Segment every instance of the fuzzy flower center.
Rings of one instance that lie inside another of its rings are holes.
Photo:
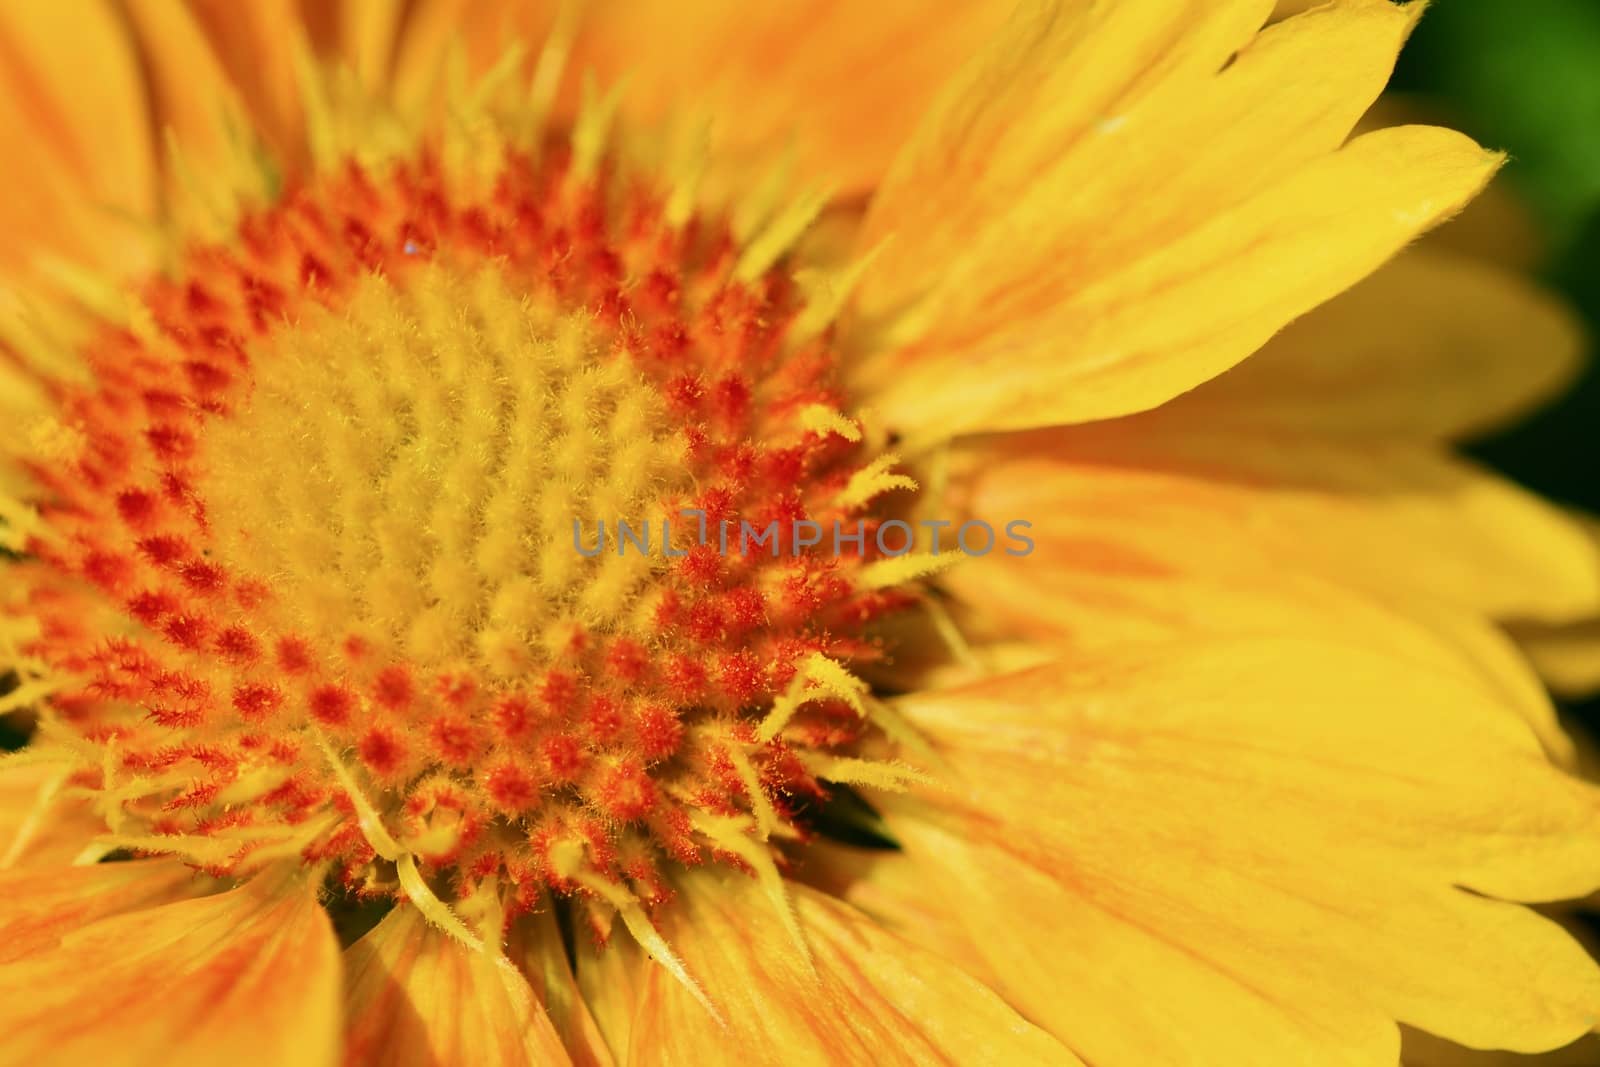
[[[895,587],[917,572],[913,560],[878,558],[874,499],[910,484],[866,444],[831,383],[833,356],[791,279],[740,243],[724,222],[677,219],[649,183],[574,168],[565,152],[507,153],[490,182],[456,189],[427,155],[374,174],[352,165],[307,184],[242,222],[234,240],[191,248],[174,274],[149,284],[131,323],[102,328],[84,353],[90,380],[61,388],[59,424],[35,431],[56,443],[32,473],[49,492],[27,574],[28,650],[69,681],[52,699],[61,727],[99,750],[74,780],[97,794],[121,845],[187,854],[218,873],[235,873],[281,853],[332,866],[357,893],[400,893],[395,853],[457,897],[490,880],[530,907],[545,890],[651,902],[668,895],[663,865],[723,859],[764,869],[781,843],[805,837],[803,808],[835,782],[875,774],[859,756],[871,700],[852,667],[881,655],[869,625],[910,598]]]

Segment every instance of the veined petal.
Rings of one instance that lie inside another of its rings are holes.
[[[976,651],[990,675],[1010,662],[1017,669],[1035,665],[1064,649],[1079,653],[1176,638],[1314,633],[1339,642],[1358,634],[1361,644],[1460,675],[1498,695],[1536,733],[1550,758],[1565,768],[1575,764],[1573,742],[1562,728],[1544,686],[1523,655],[1498,627],[1471,613],[1418,602],[1399,603],[1319,577],[1263,567],[1216,571],[1176,569],[1164,575],[1068,566],[996,560],[958,569],[945,582],[970,601],[972,612],[1021,638],[997,645],[979,645]],[[959,683],[963,671],[942,671]],[[942,674],[934,671],[927,679],[937,685]]]
[[[1399,1053],[1395,1019],[1470,1045],[1538,1051],[1571,1042],[1600,1021],[1600,967],[1555,924],[1507,901],[1581,896],[1600,879],[1600,793],[1550,767],[1528,730],[1473,687],[1410,662],[1319,641],[1195,641],[1080,659],[955,691],[904,698],[899,705],[953,767],[952,788],[912,801],[886,800],[891,828],[942,895],[962,895],[971,941],[988,955],[1011,1000],[1095,1064],[1393,1062]]]
[[[858,848],[820,839],[808,845],[798,876],[806,883],[857,908],[892,931],[943,958],[984,984],[997,988],[1002,984],[993,969],[994,965],[973,941],[960,912],[960,902],[928,891],[925,868],[902,851]]]
[[[709,1063],[780,1064],[877,1060],[908,1064],[943,1060],[968,1064],[1066,1064],[1078,1062],[1068,1051],[1022,1018],[985,987],[946,962],[888,932],[847,905],[805,886],[791,885],[792,900],[811,955],[808,963],[756,881],[737,873],[696,871],[684,876],[681,895],[662,916],[662,933],[722,1013],[726,1024],[720,1027],[686,989],[661,968],[649,963],[630,1037],[632,1063]]]
[[[572,1063],[528,983],[505,958],[474,951],[430,924],[414,907],[399,905],[345,953],[346,1009],[346,1055],[354,1062],[395,1067],[403,1065],[487,1065],[550,1065]]]
[[[1402,255],[1364,281],[1290,325],[1250,359],[1173,401],[1173,408],[1196,422],[1356,437],[1449,438],[1496,429],[1535,408],[1566,387],[1578,371],[1586,339],[1570,311],[1520,277],[1462,256],[1416,249]]]
[[[576,977],[584,999],[615,1062],[625,1067],[634,1062],[628,1057],[633,1038],[636,1008],[640,1003],[644,986],[651,973],[649,958],[627,934],[618,932],[605,946],[597,946],[589,936],[576,938]],[[702,1025],[716,1025],[708,1018],[703,1017]]]
[[[1353,441],[1282,431],[1267,432],[1185,418],[1180,406],[1121,420],[986,441],[965,454],[973,474],[958,490],[957,510],[990,520],[1029,519],[1039,548],[1027,558],[1003,561],[998,554],[971,570],[1025,569],[1036,575],[1063,572],[1153,584],[1173,577],[1303,573],[1371,590],[1387,598],[1416,600],[1496,618],[1559,621],[1586,618],[1600,609],[1600,557],[1576,521],[1516,486],[1432,447],[1400,441]]]
[[[63,941],[93,921],[193,896],[203,887],[191,869],[177,860],[162,859],[73,867],[57,865],[0,871],[0,964],[10,963],[59,948]]]
[[[1218,72],[1263,14],[1258,5],[1204,5],[1206,17],[1171,10],[1151,25],[1149,4],[1115,5],[1017,21],[1014,36],[936,117],[874,202],[864,240],[893,239],[863,279],[858,387],[870,392],[890,423],[916,438],[1102,418],[1155,406],[1243,359],[1289,321],[1359,280],[1423,230],[1458,210],[1487,180],[1500,160],[1459,135],[1427,127],[1376,131],[1335,150],[1381,87],[1415,12],[1380,0],[1349,0],[1270,27]],[[1162,25],[1193,55],[1213,21],[1232,26],[1225,47],[1206,51],[1205,64],[1171,62],[1173,42],[1154,32]],[[1119,55],[1127,70],[1078,103],[1060,82],[1085,68],[1116,69]],[[1147,21],[1134,37],[1136,7]]]
[[[0,1025],[7,1036],[0,1048],[0,1063],[144,1064],[154,1062],[333,1065],[338,1059],[338,948],[331,926],[315,898],[315,887],[300,878],[259,877],[232,892],[116,915],[63,933],[54,949],[32,955],[0,972]]]

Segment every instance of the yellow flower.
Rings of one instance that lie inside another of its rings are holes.
[[[1406,245],[1476,195],[1501,161],[1455,132],[1417,125],[1350,133],[1381,90],[1420,5],[1340,0],[1268,24],[1272,3],[1246,0],[921,4],[218,2],[8,6],[0,15],[0,140],[20,154],[7,199],[1,363],[4,711],[26,718],[31,739],[0,766],[0,1063],[606,1063],[1387,1064],[1401,1057],[1401,1024],[1456,1045],[1538,1052],[1574,1042],[1600,1023],[1600,966],[1558,926],[1522,905],[1581,897],[1600,886],[1600,795],[1559,768],[1572,757],[1541,686],[1497,620],[1566,628],[1600,616],[1600,556],[1578,522],[1451,456],[1450,439],[1512,416],[1561,385],[1578,352],[1565,314],[1491,265]]]

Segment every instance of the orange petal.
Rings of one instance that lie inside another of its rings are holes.
[[[406,0],[346,0],[335,9],[336,24],[334,30],[339,56],[371,91],[387,87],[391,75],[401,22],[407,6]],[[314,7],[318,0],[308,0]]]
[[[1238,362],[1294,318],[1359,280],[1426,228],[1455,212],[1486,182],[1500,160],[1457,134],[1425,127],[1377,131],[1336,149],[1385,81],[1416,12],[1381,0],[1342,0],[1248,37],[1266,13],[1262,4],[1183,5],[1142,0],[1127,4],[1074,7],[1072,15],[1038,3],[940,110],[889,179],[867,219],[866,243],[894,235],[862,282],[863,356],[855,378],[893,425],[919,438],[1102,418],[1155,406]]]
[[[549,1065],[572,1063],[527,982],[506,959],[471,950],[428,923],[417,909],[401,904],[345,953],[346,991],[346,1054],[348,1061],[390,1067],[405,1065]]]
[[[230,892],[109,917],[63,934],[56,948],[29,957],[0,971],[0,1025],[6,1034],[0,1062],[105,1064],[192,1063],[333,1065],[338,1059],[338,947],[331,926],[315,898],[315,887],[300,879],[262,877]]]
[[[205,181],[210,167],[226,154],[230,144],[229,115],[246,115],[228,71],[223,67],[208,35],[189,8],[163,0],[124,0],[128,23],[145,57],[155,126],[161,137],[171,130],[198,180]]]
[[[632,1025],[628,1063],[726,1062],[728,1049],[738,1049],[738,1062],[754,1065],[867,1062],[890,1053],[901,1062],[1066,1064],[1077,1062],[1065,1049],[1022,1018],[985,987],[938,957],[893,935],[847,905],[805,886],[791,885],[792,903],[809,947],[809,962],[793,941],[787,927],[755,880],[731,871],[692,871],[681,880],[682,892],[660,918],[660,930],[718,1008],[724,1020],[720,1025],[682,984],[656,964],[648,963]]]
[[[841,0],[752,4],[729,0],[616,0],[595,5],[574,63],[593,66],[605,79],[627,78],[627,105],[638,119],[648,122],[702,108],[714,119],[713,147],[725,156],[766,166],[791,144],[801,180],[853,190],[874,185],[944,83],[980,42],[999,26],[1011,5],[993,0],[972,0],[942,5],[936,13],[920,0],[884,0],[870,5]]]
[[[539,54],[554,27],[560,4],[555,0],[506,0],[492,4],[473,3],[469,0],[416,0],[406,6],[405,17],[396,32],[393,79],[395,100],[407,111],[419,110],[438,95],[451,51],[459,46],[470,74],[482,74],[503,58],[514,45],[521,47],[533,57]]]
[[[306,150],[300,89],[293,51],[307,38],[296,0],[256,0],[242,5],[228,0],[187,0],[187,5],[262,133],[281,161],[292,165],[304,162]]]
[[[0,963],[9,963],[60,947],[63,940],[88,924],[104,918],[181,899],[201,891],[204,883],[182,862],[161,859],[83,866],[41,865],[22,870],[0,871]]]
[[[511,954],[521,961],[534,995],[543,1006],[560,1040],[576,1067],[610,1067],[615,1061],[580,990],[552,911],[544,910],[525,918],[517,929],[521,942]]]
[[[576,941],[576,976],[584,999],[616,1063],[628,1064],[637,1004],[650,973],[647,956],[627,934],[620,934],[603,946],[595,945],[590,937],[579,936]]]
[[[1366,590],[1398,604],[1411,600],[1493,618],[1562,621],[1592,617],[1600,608],[1600,555],[1577,521],[1510,483],[1430,446],[1402,441],[1337,439],[1283,429],[1270,432],[1218,420],[1187,419],[1182,405],[1112,422],[987,440],[962,454],[972,471],[959,485],[955,509],[998,525],[1020,518],[1033,522],[1036,551],[1020,559],[996,554],[956,571],[951,580],[974,582],[1005,570],[1046,580],[1077,581],[1153,602],[1167,585],[1194,579],[1224,587],[1241,581],[1270,591],[1275,574],[1308,575]]]
[[[886,803],[891,828],[941,898],[957,902],[970,937],[1004,981],[1002,993],[1095,1064],[1395,1062],[1398,1020],[1470,1045],[1538,1051],[1571,1042],[1600,1021],[1600,968],[1560,927],[1508,901],[1581,896],[1600,881],[1600,793],[1549,766],[1530,732],[1474,687],[1417,663],[1320,640],[1191,640],[1080,659],[952,692],[904,698],[899,708],[932,738],[954,770],[949,790]]]
[[[1460,437],[1495,429],[1534,409],[1566,387],[1578,371],[1586,340],[1574,316],[1556,301],[1517,276],[1461,256],[1415,250],[1401,256],[1358,285],[1290,325],[1250,359],[1173,402],[1190,417],[1216,424],[1355,436]]]

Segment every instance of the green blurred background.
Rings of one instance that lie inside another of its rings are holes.
[[[1501,180],[1511,184],[1532,208],[1547,244],[1542,277],[1581,311],[1594,337],[1600,340],[1600,0],[1434,0],[1401,60],[1393,87],[1418,99],[1447,123],[1512,156]],[[1517,428],[1475,445],[1473,452],[1523,483],[1560,501],[1600,513],[1600,362],[1597,358],[1572,393]],[[1568,708],[1592,729],[1600,733],[1600,699]]]

